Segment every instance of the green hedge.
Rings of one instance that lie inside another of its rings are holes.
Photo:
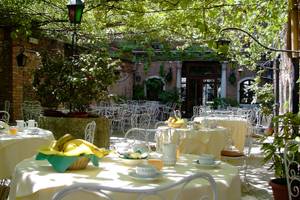
[[[46,117],[44,116],[40,118],[39,123],[39,127],[45,129],[52,131],[53,135],[57,139],[67,133],[71,134],[76,138],[84,138],[84,131],[86,126],[89,122],[94,121],[96,122],[96,130],[94,140],[94,144],[98,146],[99,147],[103,147],[108,148],[110,143],[110,132],[109,134],[110,127],[110,123],[108,119],[103,117],[93,118],[81,118],[59,117]]]

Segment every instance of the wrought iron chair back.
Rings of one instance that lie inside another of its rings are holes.
[[[9,100],[5,100],[4,105],[4,110],[9,113],[10,111],[10,101]]]
[[[85,128],[85,140],[91,143],[95,142],[94,141],[94,136],[96,128],[96,123],[95,121],[91,121],[93,122],[88,123]]]
[[[146,129],[149,128],[151,120],[151,116],[147,113],[142,113],[144,114],[135,114],[131,116],[131,127],[134,128],[142,128]]]
[[[8,124],[9,123],[10,115],[7,111],[0,111],[0,121],[3,121]]]
[[[298,141],[293,140],[288,142],[285,146],[284,153],[284,158],[285,172],[287,181],[289,200],[291,200],[300,199],[300,165],[299,160],[300,156],[299,152],[300,148],[300,142]]]
[[[134,199],[141,200],[145,199],[148,197],[155,197],[162,200],[167,199],[161,192],[180,186],[182,187],[175,193],[173,200],[177,200],[180,199],[183,192],[186,186],[194,180],[199,179],[203,179],[208,181],[210,187],[212,192],[212,198],[208,197],[211,195],[206,193],[198,199],[210,199],[217,200],[218,198],[216,183],[214,179],[210,174],[203,172],[199,172],[188,176],[176,182],[170,184],[148,189],[131,189],[121,188],[115,187],[105,186],[95,183],[76,183],[72,185],[64,187],[63,189],[55,193],[51,200],[62,200],[66,196],[70,194],[79,190],[82,191],[95,192],[105,199],[114,200],[113,193],[116,192],[131,194],[136,194],[137,198]],[[192,185],[197,185],[196,183]]]
[[[22,104],[23,119],[26,121],[29,120],[34,119],[35,121],[39,121],[40,116],[42,112],[42,107],[39,101],[24,101]]]

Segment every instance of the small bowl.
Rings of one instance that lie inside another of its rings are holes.
[[[127,154],[120,155],[120,157],[122,161],[125,165],[134,166],[138,165],[139,164],[145,163],[147,160],[148,154],[146,153],[140,156],[143,156],[139,158],[132,157],[128,156],[132,154],[125,153]]]
[[[156,175],[157,173],[157,171],[155,167],[151,165],[147,164],[141,164],[137,166],[135,170],[137,175],[145,177],[152,177]]]
[[[135,159],[121,158],[123,163],[126,165],[131,166],[136,166],[140,164],[142,164],[146,162],[146,159]]]

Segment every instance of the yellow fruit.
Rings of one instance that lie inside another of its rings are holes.
[[[54,148],[55,149],[59,151],[63,151],[63,147],[65,143],[73,139],[73,136],[69,134],[65,134],[65,135],[61,137],[58,139],[56,144]]]
[[[64,155],[69,156],[78,156],[82,154],[93,154],[92,150],[87,146],[84,144],[82,144],[73,149],[69,151],[65,152],[64,151]]]
[[[67,152],[72,150],[78,147],[77,146],[77,145],[69,141],[70,142],[65,143],[63,149],[64,152]]]

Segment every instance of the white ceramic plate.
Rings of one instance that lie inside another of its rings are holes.
[[[212,164],[199,163],[198,160],[195,160],[194,162],[196,167],[199,168],[214,168],[219,167],[219,166],[221,163],[221,161],[214,161],[214,163]]]
[[[162,172],[157,172],[157,174],[153,176],[149,177],[141,176],[135,173],[137,172],[134,171],[130,171],[128,174],[130,177],[136,180],[147,181],[152,181],[157,180],[161,178],[162,178],[163,174]]]

